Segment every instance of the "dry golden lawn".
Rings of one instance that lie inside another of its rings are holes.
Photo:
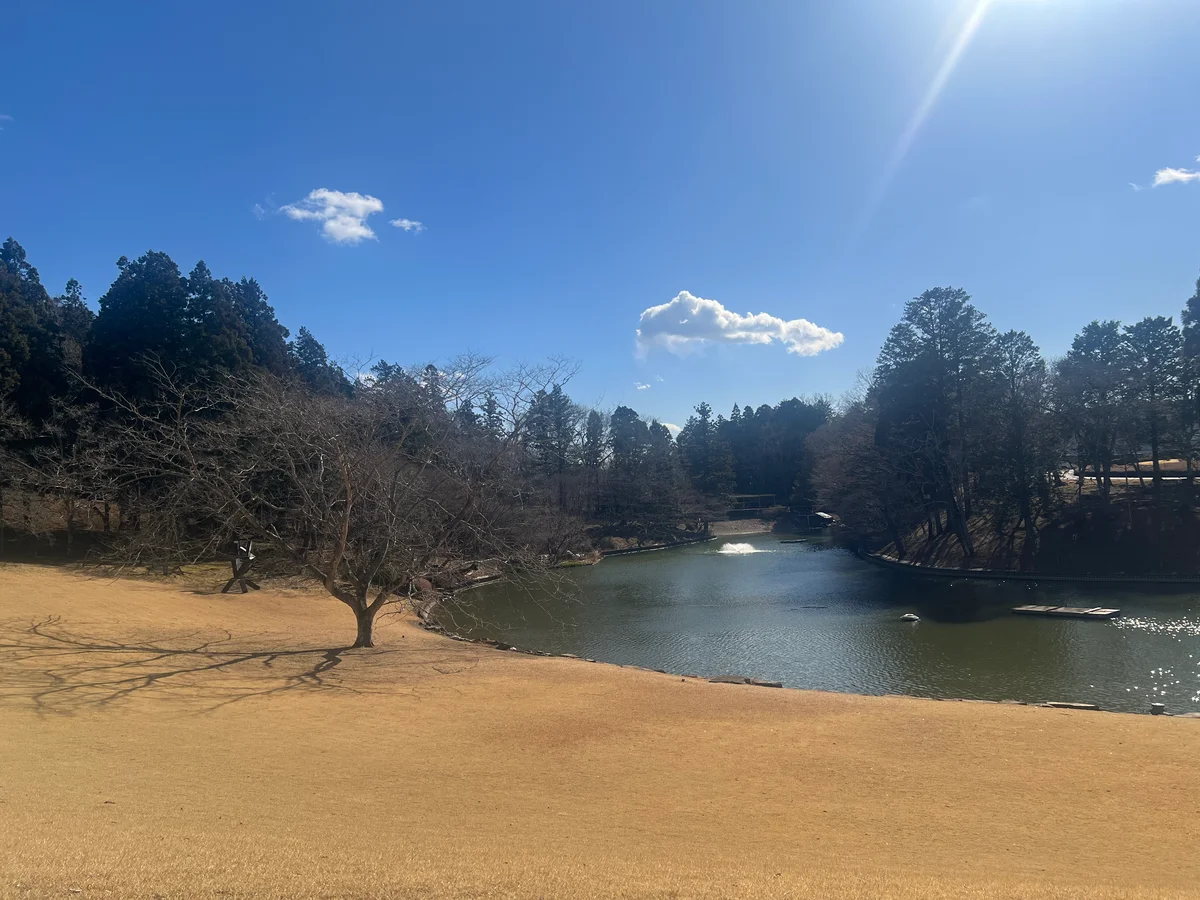
[[[527,657],[444,640],[397,618],[385,623],[375,651],[339,651],[353,634],[351,615],[336,602],[313,593],[270,588],[245,596],[187,592],[179,585],[104,580],[47,568],[0,566],[0,897],[14,897],[891,898],[1138,898],[1198,896],[1200,881],[1200,721],[779,690],[703,682],[578,661]]]

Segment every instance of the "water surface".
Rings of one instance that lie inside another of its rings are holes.
[[[783,545],[775,535],[754,535],[659,552],[611,558],[596,566],[570,569],[554,587],[495,583],[463,593],[447,625],[472,638],[493,638],[521,647],[707,676],[736,673],[783,681],[786,686],[860,693],[1095,703],[1106,709],[1147,712],[1152,701],[1163,702],[1171,712],[1200,711],[1200,590],[1194,588],[1107,587],[919,578],[880,569],[819,541]],[[1119,620],[1095,621],[1016,616],[1010,608],[1027,603],[1122,608]],[[922,617],[917,624],[899,620],[910,611]]]

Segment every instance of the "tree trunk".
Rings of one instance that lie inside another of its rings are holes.
[[[377,610],[372,610],[365,600],[359,605],[354,608],[357,625],[357,635],[353,648],[369,648],[374,646],[373,639],[373,630],[374,620]]]
[[[1029,495],[1022,498],[1020,515],[1024,522],[1025,532],[1019,566],[1020,571],[1026,572],[1031,570],[1037,555],[1038,545],[1038,534],[1036,522],[1032,509],[1032,503]]]
[[[1152,458],[1152,469],[1153,473],[1152,480],[1156,492],[1161,488],[1162,480],[1159,458],[1159,438],[1157,417],[1151,416],[1151,434],[1150,434]]]
[[[957,502],[957,498],[952,498],[947,510],[948,524],[955,534],[963,551],[965,557],[974,557],[974,546],[968,530],[967,523]]]
[[[66,498],[64,501],[66,525],[66,555],[68,559],[71,557],[73,549],[75,504],[73,498]]]
[[[884,513],[885,523],[893,539],[894,546],[896,547],[898,559],[904,559],[906,555],[906,548],[900,531],[890,513],[885,508]]]

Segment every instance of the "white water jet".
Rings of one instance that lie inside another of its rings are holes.
[[[721,554],[736,555],[742,555],[767,552],[749,543],[725,543],[717,552]]]

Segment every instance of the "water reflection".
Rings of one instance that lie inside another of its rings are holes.
[[[495,638],[517,646],[705,675],[733,672],[784,681],[788,686],[843,691],[1035,701],[1062,700],[1097,703],[1104,708],[1145,712],[1154,700],[1177,712],[1200,709],[1200,599],[1194,589],[1144,590],[1129,588],[919,579],[883,571],[819,542],[782,544],[776,536],[762,535],[663,552],[609,559],[597,567],[570,570],[556,586],[493,584],[463,594],[451,624],[470,636]],[[1125,616],[1108,622],[1014,616],[1010,608],[1027,603],[1121,607]],[[920,623],[899,621],[906,612],[918,613]]]

